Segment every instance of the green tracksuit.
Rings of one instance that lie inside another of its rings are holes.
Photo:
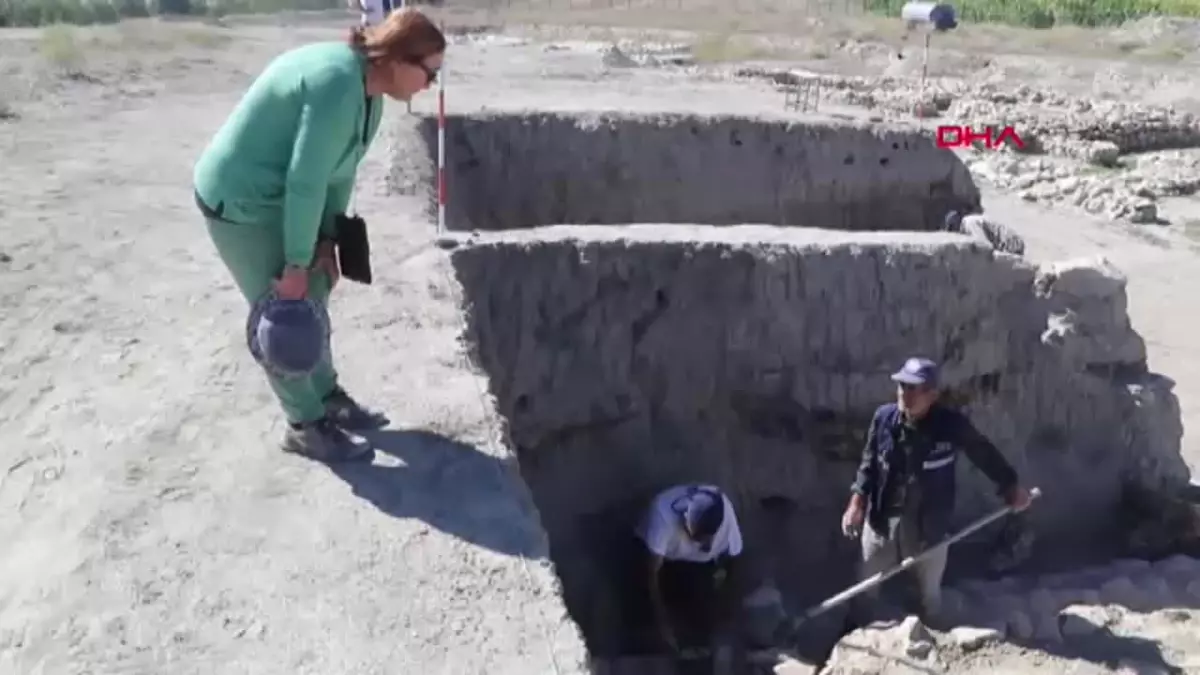
[[[311,266],[319,233],[335,235],[333,217],[347,209],[359,164],[379,128],[383,103],[380,97],[365,96],[365,59],[344,43],[319,43],[292,50],[276,58],[252,85],[204,151],[194,169],[194,189],[205,208],[208,229],[218,253],[247,300],[252,303],[267,292],[286,264]],[[337,375],[332,363],[323,364],[309,379],[283,380],[268,376],[290,422],[310,422],[324,416],[324,398],[335,388]],[[310,278],[309,297],[326,303],[330,289],[329,278],[315,271]]]

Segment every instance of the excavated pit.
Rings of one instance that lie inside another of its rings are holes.
[[[814,124],[723,116],[538,112],[448,116],[446,126],[447,228],[452,231],[521,229],[556,224],[622,225],[632,223],[679,223],[713,225],[756,224],[825,227],[842,230],[937,230],[950,210],[967,213],[978,209],[980,196],[965,166],[951,153],[939,149],[920,134],[832,123]],[[404,165],[394,175],[432,177],[437,145],[436,121],[425,119],[416,122],[428,152],[423,156],[399,157]]]
[[[951,402],[964,406],[1030,483],[1047,491],[1023,522],[1036,537],[1031,562],[1104,558],[1128,490],[1186,486],[1189,474],[1178,452],[1182,428],[1170,381],[1148,372],[1143,342],[1127,321],[1124,278],[1100,259],[1039,266],[972,236],[939,232],[948,210],[979,211],[979,194],[959,160],[916,134],[720,117],[586,115],[539,113],[452,117],[447,127],[448,227],[481,232],[453,252],[474,362],[484,371],[546,531],[567,608],[594,654],[604,656],[614,632],[608,555],[654,492],[674,482],[704,480],[728,490],[745,532],[750,588],[769,581],[779,588],[790,611],[800,609],[851,584],[857,547],[840,536],[838,522],[872,410],[894,396],[888,374],[907,357],[920,353],[942,361]],[[963,461],[956,518],[964,524],[998,505],[990,484]],[[392,185],[415,194],[428,194],[436,153],[398,153]],[[952,574],[982,574],[997,533],[993,528],[952,553]],[[431,119],[404,121],[429,147],[436,135]]]

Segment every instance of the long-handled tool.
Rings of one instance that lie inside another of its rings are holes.
[[[892,577],[911,568],[935,552],[945,548],[961,540],[997,520],[1013,512],[1012,506],[1005,506],[976,520],[955,534],[947,536],[943,540],[920,553],[906,558],[893,568],[876,574],[810,608],[801,616],[791,620],[789,637],[793,636],[803,624],[833,608],[843,604],[856,596],[881,584]],[[1031,502],[1041,496],[1040,488],[1033,488],[1030,492]]]

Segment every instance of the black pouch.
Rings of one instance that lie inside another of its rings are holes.
[[[372,273],[370,263],[370,247],[365,220],[359,216],[337,215],[335,219],[339,268],[343,277],[352,281],[367,285],[372,284]]]

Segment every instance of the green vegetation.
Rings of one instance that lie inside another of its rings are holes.
[[[111,24],[125,18],[141,18],[156,15],[169,15],[220,16],[228,14],[247,14],[272,13],[287,10],[320,10],[345,8],[345,0],[0,0],[0,28],[62,24],[86,25],[93,24]]]
[[[43,29],[40,34],[39,51],[45,60],[67,75],[73,75],[81,72],[84,62],[84,56],[76,38],[74,28],[68,25],[60,24],[53,24]]]
[[[1095,26],[1115,25],[1125,21],[1152,15],[1162,15],[1186,17],[1200,17],[1200,0],[959,0],[952,3],[959,12],[961,21],[997,23],[1042,28],[1058,25]],[[897,17],[905,0],[865,0],[869,11]]]

